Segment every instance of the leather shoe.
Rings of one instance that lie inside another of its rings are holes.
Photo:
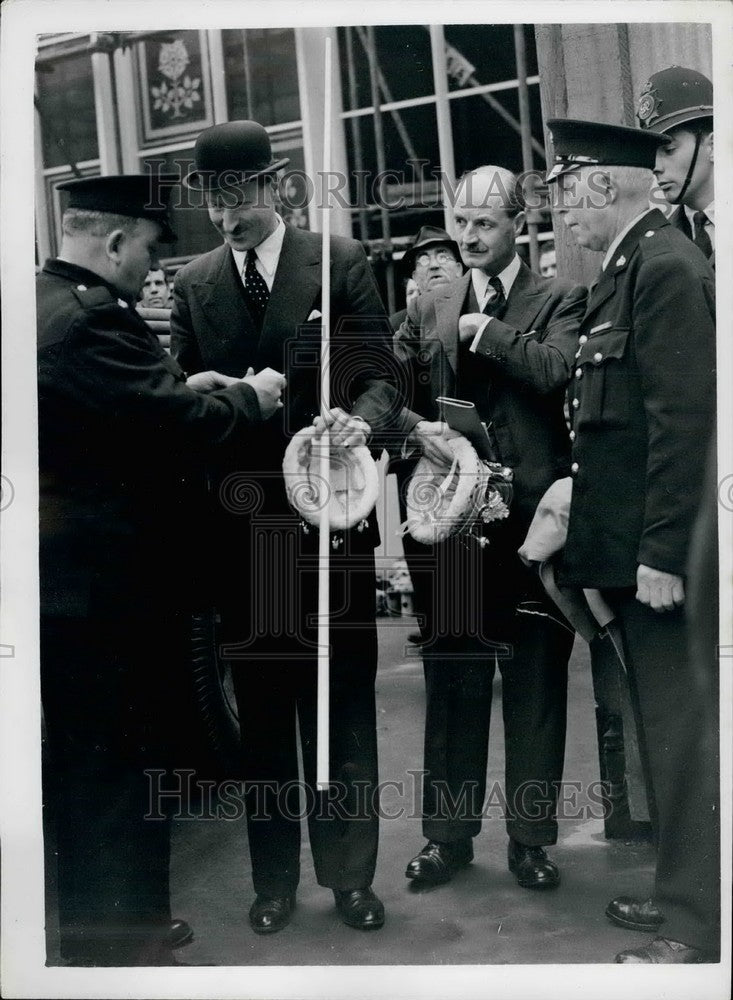
[[[548,858],[544,849],[539,846],[529,846],[510,839],[508,847],[508,868],[515,875],[520,886],[526,888],[551,888],[559,885],[560,877],[558,867]]]
[[[625,896],[619,896],[610,901],[605,911],[607,917],[614,923],[627,929],[645,932],[656,932],[664,921],[664,916],[651,899],[642,901],[633,897]]]
[[[357,929],[366,930],[382,928],[385,918],[384,907],[382,903],[370,887],[351,890],[333,890],[337,910],[343,922],[347,925]]]
[[[255,933],[262,934],[274,933],[284,928],[290,921],[292,909],[295,905],[295,894],[271,897],[261,895],[257,896],[249,911],[250,924]]]
[[[710,954],[700,949],[689,946],[679,942],[661,937],[658,937],[648,945],[639,948],[623,951],[616,955],[615,962],[622,964],[640,963],[645,964],[694,964],[713,960]]]
[[[436,884],[448,882],[459,869],[468,865],[473,859],[473,845],[472,838],[467,838],[456,842],[442,842],[428,841],[419,854],[409,862],[405,874],[407,878],[425,883]]]
[[[170,931],[169,942],[171,949],[177,949],[189,943],[193,938],[193,931],[190,925],[186,921],[179,919],[174,919],[170,925]]]

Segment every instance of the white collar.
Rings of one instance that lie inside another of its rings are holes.
[[[508,299],[512,287],[519,271],[521,264],[520,257],[516,253],[509,264],[497,275],[504,291],[505,299]],[[490,279],[489,275],[477,268],[471,268],[471,278],[475,294],[480,308],[484,306]]]
[[[709,223],[714,226],[715,224],[715,205],[713,200],[703,211]],[[697,210],[684,205],[683,207],[691,226],[694,225],[694,215],[696,214]]]
[[[643,217],[649,213],[653,209],[647,208],[631,220],[617,235],[609,247],[604,258],[602,265],[602,271],[605,271],[613,256],[625,237],[631,230]]]
[[[280,216],[278,216],[276,228],[260,244],[253,248],[256,260],[270,285],[273,279],[278,263],[285,234],[285,226]],[[239,274],[243,276],[248,251],[241,251],[230,248]]]

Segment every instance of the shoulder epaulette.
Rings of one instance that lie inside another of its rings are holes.
[[[84,309],[89,309],[103,305],[107,305],[117,302],[107,287],[100,285],[94,286],[90,288],[82,284],[72,287],[72,292]]]

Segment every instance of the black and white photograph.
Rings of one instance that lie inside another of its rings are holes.
[[[731,665],[733,661],[733,301],[731,233],[733,10],[727,3],[610,2],[236,3],[8,0],[0,13],[2,56],[1,244],[3,353],[0,649],[2,903],[0,989],[5,997],[390,998],[726,998],[731,974]]]

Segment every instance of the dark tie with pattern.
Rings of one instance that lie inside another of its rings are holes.
[[[713,249],[711,240],[706,228],[707,217],[703,211],[699,211],[694,214],[693,220],[695,229],[694,242],[705,256],[708,260],[712,255]]]
[[[485,315],[492,316],[498,316],[505,306],[506,300],[502,284],[500,280],[497,276],[492,276],[489,281],[489,285],[494,292],[487,299],[482,310]]]
[[[245,280],[244,289],[248,307],[258,329],[261,330],[263,319],[269,299],[269,290],[266,282],[255,266],[256,254],[254,250],[248,250],[244,275]]]

